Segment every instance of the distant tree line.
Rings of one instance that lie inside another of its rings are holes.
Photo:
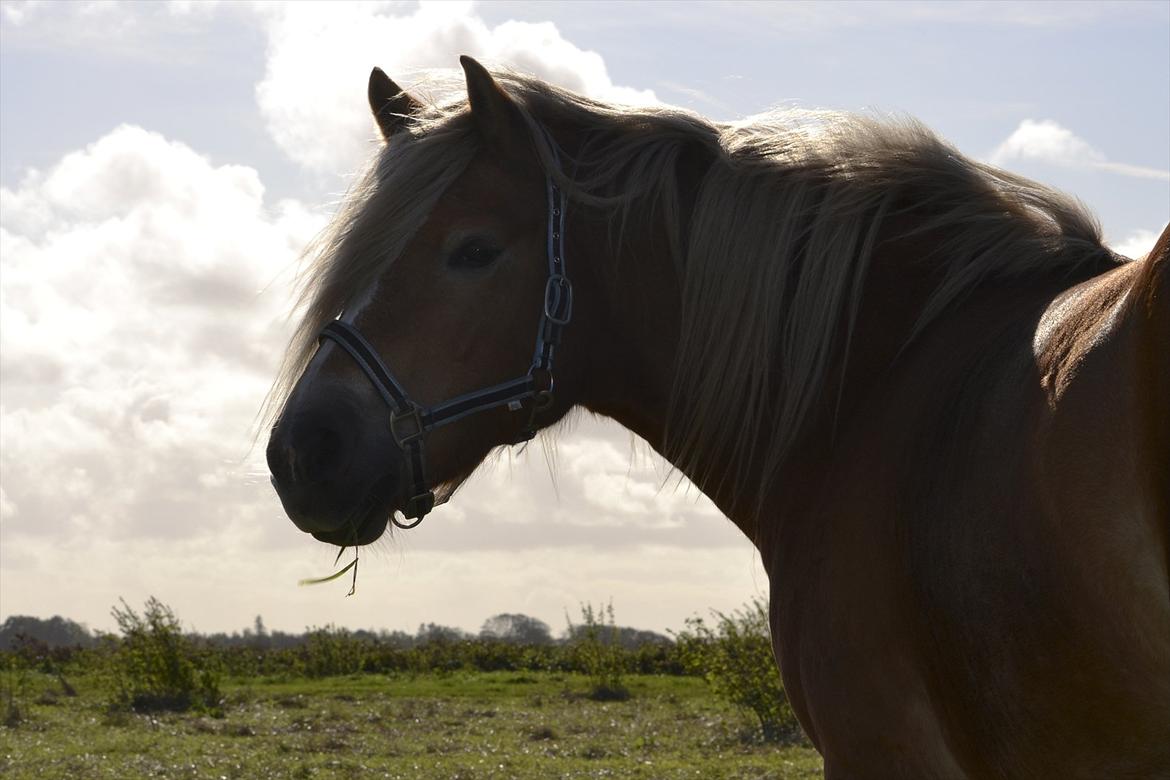
[[[27,640],[33,640],[51,648],[94,647],[97,643],[97,638],[83,625],[63,617],[57,616],[47,619],[18,615],[14,615],[6,619],[0,627],[0,651],[11,651],[16,649]]]
[[[346,632],[350,637],[359,641],[402,649],[415,648],[435,642],[454,642],[471,639],[493,640],[520,645],[548,646],[574,643],[586,626],[570,625],[559,638],[554,638],[549,625],[540,619],[517,613],[500,613],[485,620],[478,634],[433,623],[420,624],[416,632],[359,629]],[[13,651],[32,642],[50,649],[91,648],[99,644],[101,632],[94,633],[78,622],[57,615],[47,619],[14,614],[0,624],[0,651]],[[239,647],[272,650],[298,648],[311,641],[320,629],[308,628],[302,633],[270,631],[259,614],[251,626],[239,632],[219,632],[207,634],[185,631],[186,637],[203,645],[226,648]],[[663,634],[629,627],[616,627],[611,637],[623,648],[632,650],[648,644],[669,645],[673,641]]]

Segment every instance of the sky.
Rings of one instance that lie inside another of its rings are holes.
[[[441,3],[96,3],[4,2],[0,4],[0,616],[59,614],[107,631],[117,599],[140,605],[152,594],[173,607],[189,628],[205,632],[241,630],[261,614],[269,628],[293,631],[321,625],[412,630],[425,621],[475,630],[492,614],[521,611],[562,630],[583,602],[613,601],[618,623],[662,632],[711,609],[730,610],[767,593],[767,578],[751,545],[714,507],[639,441],[612,422],[577,415],[553,441],[498,456],[418,528],[363,550],[356,595],[346,598],[347,582],[298,588],[298,579],[330,573],[335,551],[293,528],[268,484],[262,441],[253,447],[257,414],[291,333],[292,286],[302,249],[325,224],[355,172],[376,147],[365,97],[366,78],[375,64],[406,85],[435,68],[455,68],[460,53],[525,71],[605,101],[674,104],[726,121],[785,104],[915,116],[969,155],[1041,180],[1081,198],[1100,219],[1108,243],[1130,257],[1147,251],[1170,215],[1170,3]]]

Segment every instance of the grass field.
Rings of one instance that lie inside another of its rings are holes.
[[[111,710],[97,680],[71,679],[79,695],[69,698],[53,676],[31,674],[21,687],[23,719],[14,726],[0,726],[0,776],[17,780],[168,778],[447,778],[820,778],[821,758],[807,745],[781,746],[760,743],[755,725],[741,713],[714,699],[703,681],[694,677],[636,676],[625,678],[633,696],[627,701],[599,702],[587,698],[588,680],[568,673],[471,672],[442,675],[361,675],[313,680],[248,680],[227,684],[223,718],[187,713],[136,714]]]

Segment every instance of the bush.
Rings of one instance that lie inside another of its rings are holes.
[[[221,700],[218,675],[211,655],[200,652],[183,633],[178,619],[170,608],[151,596],[146,603],[144,613],[140,616],[123,599],[121,608],[115,606],[111,611],[123,636],[122,641],[111,657],[111,669],[116,686],[115,706],[139,711],[196,709],[218,711]]]
[[[751,712],[758,718],[763,738],[767,741],[786,741],[799,736],[800,729],[785,693],[774,658],[769,632],[767,605],[756,598],[751,604],[729,614],[712,611],[717,623],[713,630],[699,617],[687,619],[687,629],[676,635],[678,651],[686,670],[703,676],[717,694],[739,707]]]
[[[581,605],[583,624],[575,627],[569,620],[569,633],[577,662],[582,670],[591,677],[590,697],[596,700],[627,700],[631,694],[623,681],[626,653],[620,642],[620,633],[614,621],[612,602],[596,609],[589,603]]]
[[[0,716],[0,724],[10,728],[15,728],[26,720],[28,711],[29,675],[28,667],[21,663],[16,656],[7,654],[0,658]]]
[[[348,629],[329,627],[312,629],[307,633],[302,652],[304,673],[310,677],[320,677],[355,674],[362,671],[367,652],[367,643],[355,637]]]

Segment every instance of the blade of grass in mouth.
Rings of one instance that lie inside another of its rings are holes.
[[[345,595],[352,596],[356,591],[356,583],[358,558],[358,548],[355,547],[355,557],[351,562],[339,570],[332,574],[321,578],[312,578],[302,579],[298,581],[298,586],[304,586],[321,584],[332,581],[339,578],[352,569],[353,571],[353,578],[350,591]],[[342,547],[335,560],[334,565],[336,565],[348,547]]]

